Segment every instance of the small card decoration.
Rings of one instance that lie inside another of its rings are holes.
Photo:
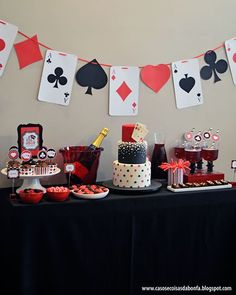
[[[18,29],[16,26],[1,20],[0,21],[0,77],[2,76],[6,66],[10,53],[18,31]]]
[[[228,68],[228,65],[226,61],[222,59],[221,59],[217,61],[217,56],[215,52],[216,51],[210,50],[206,52],[204,56],[204,59],[207,65],[202,67],[200,73],[200,75],[203,80],[210,80],[213,74],[214,79],[214,83],[221,81],[221,80],[218,75],[218,74],[222,74],[226,72]]]
[[[178,161],[173,161],[172,159],[170,163],[165,162],[160,165],[159,167],[165,171],[168,171],[168,185],[177,184],[183,183],[183,174],[186,173],[186,170],[190,170],[189,165],[190,167],[190,163],[189,161],[185,161],[181,159],[178,159]]]
[[[65,163],[64,166],[64,173],[71,173],[75,172],[75,167],[74,163]]]
[[[11,160],[16,160],[19,156],[19,152],[17,147],[15,146],[13,146],[9,149],[8,156]]]
[[[42,150],[39,151],[37,155],[37,158],[40,160],[46,160],[47,158],[47,150],[42,149]]]
[[[27,150],[23,150],[21,153],[21,160],[25,162],[29,161],[32,157],[32,153],[31,152]]]
[[[172,71],[174,86],[176,100],[176,104],[178,109],[199,105],[203,103],[203,99],[201,83],[199,72],[199,64],[198,59],[190,59],[183,61],[179,61],[172,63]]]
[[[139,75],[140,71],[138,67],[129,67],[115,66],[110,68],[110,78],[109,101],[109,115],[114,116],[134,116],[138,114],[138,109],[139,87]]]
[[[20,175],[19,169],[15,168],[8,168],[7,171],[7,175],[8,179],[14,179],[19,178],[19,173]]]
[[[131,137],[137,142],[143,142],[144,139],[148,132],[148,128],[147,130],[146,125],[140,123],[136,123]]]
[[[30,123],[28,124],[22,124],[17,127],[18,137],[18,146],[20,157],[21,155],[23,150],[26,150],[31,152],[33,158],[37,158],[38,153],[42,148],[43,139],[42,138],[42,133],[43,129],[41,125],[39,124],[34,124]]]
[[[47,150],[47,156],[50,160],[56,157],[56,153],[55,149],[51,148]]]
[[[170,77],[170,69],[168,65],[162,64],[160,64],[155,66],[151,65],[148,65],[142,68],[140,73],[142,81],[150,88],[156,93],[160,91],[160,90],[168,81]]]
[[[74,55],[62,53],[55,51],[51,50],[47,50],[45,57],[43,71],[39,90],[38,99],[40,101],[48,102],[63,105],[65,106],[69,104],[71,96],[72,89],[77,62],[77,57]]]
[[[17,56],[19,64],[20,69],[21,69],[31,64],[41,60],[43,59],[43,56],[42,55],[39,47],[37,35],[36,35],[31,38],[25,40],[16,44],[14,44],[14,46]]]
[[[97,89],[101,89],[106,86],[108,80],[107,76],[105,72],[101,66],[97,61],[98,60],[94,59],[93,60],[82,67],[78,70],[75,77],[78,84],[83,87],[88,87],[86,92],[84,93],[92,95],[92,88]]]

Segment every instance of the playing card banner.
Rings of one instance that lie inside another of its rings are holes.
[[[134,116],[138,114],[138,109],[139,87],[139,67],[129,67],[115,66],[110,68],[110,78],[109,101],[109,115],[114,116]]]
[[[174,86],[176,100],[176,104],[178,109],[199,105],[203,103],[201,83],[199,71],[199,64],[198,59],[190,59],[188,60],[180,61],[172,63],[172,71]]]
[[[0,20],[0,77],[2,76],[6,66],[13,44],[17,34],[18,28],[14,25],[8,23],[4,21]]]
[[[84,93],[92,95],[92,88],[96,89],[100,89],[106,86],[108,78],[105,72],[96,59],[92,60],[92,61],[80,68],[76,74],[76,80],[79,85],[83,87],[88,87],[86,92]]]
[[[236,85],[236,40],[235,38],[233,39],[227,40],[225,43],[226,54],[227,54],[228,61],[230,68],[231,73],[234,84]]]
[[[74,78],[77,62],[77,57],[74,55],[57,52],[58,51],[47,50],[45,57],[43,70],[39,92],[38,96],[38,100],[62,105],[68,105],[70,101],[71,94]]]
[[[202,67],[202,68],[200,72],[201,78],[205,80],[209,80],[212,76],[213,74],[214,79],[214,83],[221,81],[221,80],[218,75],[219,74],[221,74],[227,71],[228,65],[226,61],[222,59],[221,59],[217,61],[217,57],[216,53],[212,50],[208,51],[207,51],[204,56],[204,59],[207,65]]]

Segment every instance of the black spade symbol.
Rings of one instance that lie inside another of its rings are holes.
[[[182,89],[188,93],[191,91],[195,84],[195,79],[192,77],[188,77],[188,74],[185,74],[185,78],[183,78],[179,81],[179,85]]]
[[[217,56],[215,52],[211,50],[205,53],[204,58],[205,62],[209,65],[207,66],[203,66],[200,72],[201,79],[208,80],[212,77],[212,74],[214,74],[214,83],[221,81],[221,80],[217,74],[217,73],[221,74],[227,71],[228,65],[226,61],[222,59],[221,59],[217,61]]]
[[[92,88],[96,89],[100,89],[104,87],[107,83],[107,76],[105,72],[96,59],[93,59],[93,60],[79,69],[76,74],[76,80],[79,85],[83,87],[88,87],[86,93],[92,95]]]

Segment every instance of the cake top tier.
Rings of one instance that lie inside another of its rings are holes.
[[[126,124],[122,125],[122,141],[125,142],[134,142],[136,141],[132,138],[132,134],[135,127],[135,124]]]

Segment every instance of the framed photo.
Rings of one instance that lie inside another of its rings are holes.
[[[19,155],[21,156],[22,151],[30,151],[32,155],[33,159],[37,157],[38,153],[42,148],[43,141],[42,136],[43,127],[39,124],[34,124],[30,123],[28,124],[22,124],[17,127],[18,137],[18,141]]]

